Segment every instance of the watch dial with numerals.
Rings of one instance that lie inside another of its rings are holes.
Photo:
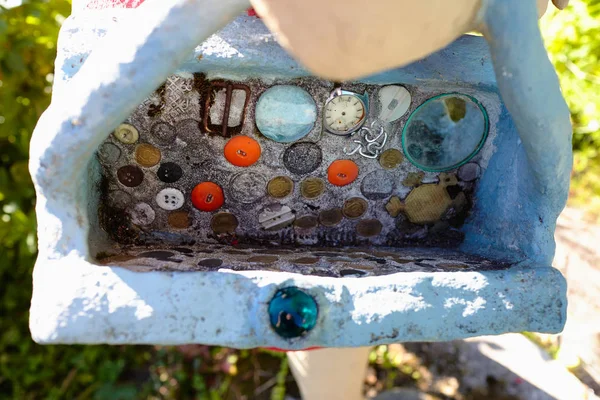
[[[365,105],[356,96],[344,94],[345,95],[336,96],[325,104],[325,124],[327,129],[334,132],[348,133],[358,126],[364,121],[366,114]]]

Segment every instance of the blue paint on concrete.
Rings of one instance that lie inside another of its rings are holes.
[[[307,135],[313,128],[317,118],[317,109],[315,101],[307,91],[297,86],[287,85],[277,85],[266,90],[260,97],[256,105],[255,116],[255,122],[260,132],[265,136],[277,142],[288,143],[296,141]]]
[[[571,159],[569,115],[539,34],[533,0],[488,0],[484,21],[490,48],[482,37],[462,37],[444,49],[410,65],[364,78],[363,82],[378,84],[397,83],[500,92],[504,101],[494,143],[496,149],[479,183],[472,216],[463,227],[466,238],[461,250],[493,258],[508,259],[520,264],[503,271],[404,273],[361,279],[338,279],[267,272],[170,273],[154,272],[141,274],[115,267],[99,268],[86,261],[88,224],[86,207],[97,193],[93,180],[84,180],[85,164],[109,132],[187,56],[193,37],[204,37],[188,0],[168,21],[185,21],[184,25],[172,23],[149,29],[147,39],[141,31],[127,38],[132,52],[114,55],[110,48],[95,49],[89,63],[71,83],[79,89],[73,98],[59,91],[35,132],[31,166],[38,193],[37,210],[40,222],[40,257],[36,266],[32,319],[32,335],[41,342],[148,343],[176,344],[195,342],[243,347],[272,346],[295,349],[310,346],[360,346],[414,340],[448,340],[470,336],[527,330],[559,332],[566,321],[566,291],[564,277],[550,266],[554,249],[553,236],[556,218],[566,200]],[[180,71],[237,77],[290,78],[308,76],[308,72],[284,52],[258,18],[241,17],[197,48],[194,56],[181,64]],[[278,288],[297,286],[315,296],[322,316],[306,338],[295,342],[284,341],[271,329],[266,306]],[[86,58],[92,46],[75,46],[73,51],[62,47],[57,65],[60,82],[69,80],[81,65],[67,62]],[[63,280],[65,296],[51,295],[57,271],[70,279]],[[222,325],[227,311],[241,319],[234,327]],[[81,32],[100,31],[101,26],[80,24]],[[171,293],[188,292],[178,304]],[[173,30],[174,26],[190,29]]]
[[[572,165],[571,139],[572,133],[568,108],[561,94],[558,79],[545,50],[537,23],[537,13],[535,2],[518,0],[489,0],[485,14],[486,36],[489,42],[499,90],[510,116],[505,111],[498,124],[497,150],[479,185],[473,217],[465,227],[466,239],[462,249],[480,254],[510,255],[514,260],[535,266],[550,265],[554,255],[555,245],[553,237],[556,221],[566,202]]]

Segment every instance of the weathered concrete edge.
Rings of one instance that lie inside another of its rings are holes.
[[[187,273],[163,272],[138,273],[117,267],[99,267],[74,256],[59,260],[36,265],[30,323],[31,334],[37,343],[179,344],[196,343],[221,345],[241,348],[264,347],[277,347],[285,349],[300,349],[312,346],[337,347],[350,347],[412,341],[439,341],[510,332],[533,331],[556,333],[561,332],[566,320],[566,283],[561,273],[552,267],[524,268],[479,272],[414,272],[398,273],[381,278],[326,278],[285,273],[220,271]],[[280,338],[270,327],[266,305],[276,290],[287,286],[298,286],[313,295],[319,304],[319,320],[314,330],[304,338],[290,341]]]

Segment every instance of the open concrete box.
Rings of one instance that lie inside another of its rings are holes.
[[[519,331],[560,332],[566,319],[566,284],[561,274],[551,267],[554,248],[553,231],[568,188],[570,154],[568,114],[542,46],[526,48],[520,59],[505,61],[497,83],[488,45],[483,37],[463,36],[441,51],[411,65],[350,82],[335,83],[312,76],[282,49],[260,19],[241,15],[197,47],[192,55],[186,50],[193,37],[206,37],[220,22],[201,17],[202,28],[168,30],[179,20],[183,26],[190,22],[185,5],[141,18],[134,29],[126,23],[139,10],[79,11],[67,19],[60,34],[53,103],[40,121],[32,141],[31,171],[37,188],[40,254],[34,272],[31,329],[34,340],[43,343],[207,343],[243,348],[263,346],[290,349],[363,346],[402,341],[434,341]],[[476,147],[450,167],[421,170],[402,142],[419,120],[417,110],[444,98],[462,99],[463,113],[476,112],[483,124]],[[409,95],[407,112],[385,125],[385,147],[394,157],[367,158],[358,153],[347,155],[353,139],[325,131],[324,105],[335,88],[367,95],[370,105],[365,114],[365,127],[378,120],[384,110],[382,87],[404,87]],[[257,126],[256,104],[267,89],[282,85],[301,88],[314,100],[316,115],[308,135],[286,144],[266,138]],[[315,323],[297,335],[280,335],[272,324],[273,300],[279,290],[294,287],[315,301]],[[240,134],[256,139],[262,150],[259,160],[248,168],[232,165],[222,154],[227,140]],[[194,186],[208,180],[223,188],[225,202],[217,211],[200,211],[189,199]],[[337,159],[351,159],[360,168],[357,180],[338,187],[328,182],[328,167]],[[538,71],[524,71],[522,65],[542,57]],[[499,93],[512,99],[511,116]],[[129,131],[119,134],[123,122]]]

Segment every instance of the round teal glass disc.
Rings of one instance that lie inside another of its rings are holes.
[[[271,325],[277,334],[284,338],[293,338],[303,336],[313,329],[316,324],[318,315],[318,307],[314,298],[297,287],[287,287],[277,291],[269,303],[268,309]]]
[[[441,172],[457,168],[467,162],[479,152],[487,137],[489,129],[489,119],[486,111],[476,99],[470,96],[456,93],[448,93],[431,98],[418,107],[411,115],[405,125],[402,134],[402,144],[405,155],[409,161],[422,170],[433,172]]]
[[[266,90],[260,97],[257,102],[255,110],[255,120],[257,127],[262,134],[268,138],[281,143],[288,143],[296,141],[310,133],[314,126],[317,118],[317,109],[315,101],[307,91],[300,87],[289,85],[277,85]]]

